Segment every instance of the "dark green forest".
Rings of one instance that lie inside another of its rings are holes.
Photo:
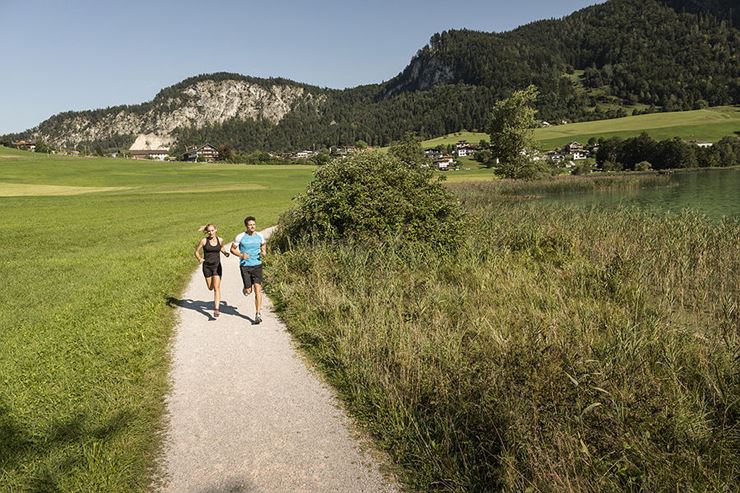
[[[142,114],[156,107],[158,112],[172,110],[164,103],[198,80],[244,80],[259,84],[285,83],[302,87],[306,92],[323,96],[295,106],[277,125],[258,120],[235,120],[201,128],[182,128],[177,131],[178,148],[206,141],[217,146],[228,145],[239,151],[267,150],[280,151],[346,145],[362,140],[372,145],[387,145],[410,131],[425,138],[463,130],[481,130],[495,102],[530,84],[537,85],[539,118],[549,121],[583,121],[659,111],[675,111],[738,103],[740,96],[739,32],[731,2],[724,0],[613,0],[578,11],[564,18],[538,21],[501,34],[456,29],[432,35],[429,44],[420,49],[405,69],[390,81],[342,90],[320,88],[282,79],[263,79],[224,73],[196,76],[161,91],[153,101],[144,104],[57,115],[39,125],[39,131],[48,135],[61,135],[72,116],[82,116],[94,121],[121,110]],[[82,143],[81,147],[106,149],[123,147],[135,137],[130,136]]]

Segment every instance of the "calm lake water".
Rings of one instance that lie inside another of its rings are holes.
[[[693,172],[675,173],[671,176],[672,186],[658,187],[647,187],[643,189],[611,192],[573,193],[546,196],[543,200],[563,204],[612,207],[621,206],[634,206],[672,212],[679,212],[684,209],[690,209],[716,219],[725,216],[740,218],[740,169],[710,169]]]

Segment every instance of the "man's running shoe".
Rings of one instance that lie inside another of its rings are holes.
[[[258,324],[262,322],[262,319],[260,313],[256,313],[255,318],[255,324]]]

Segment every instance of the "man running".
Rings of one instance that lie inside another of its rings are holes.
[[[262,281],[262,260],[266,253],[266,241],[261,233],[256,232],[256,219],[252,216],[247,216],[244,220],[246,231],[237,235],[231,246],[231,253],[240,257],[240,269],[244,287],[243,292],[244,296],[249,296],[254,288],[256,314],[253,323],[258,324],[262,321],[260,312],[262,299],[261,287]]]

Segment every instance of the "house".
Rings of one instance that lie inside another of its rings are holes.
[[[709,148],[713,146],[713,143],[709,142],[700,142],[696,141],[698,142],[693,142],[695,145],[701,148]]]
[[[36,148],[36,144],[32,141],[21,140],[14,142],[11,143],[18,149],[21,150],[26,150],[34,152]]]
[[[213,145],[208,144],[198,146],[194,146],[187,149],[183,157],[183,161],[196,162],[212,162],[217,160],[219,156],[218,150]]]
[[[584,150],[584,146],[579,143],[575,141],[573,141],[563,147],[563,152],[567,154],[573,153],[576,152],[583,152]]]
[[[457,157],[465,157],[473,153],[474,149],[472,145],[465,140],[460,140],[455,146],[455,153]]]
[[[579,160],[586,159],[588,156],[588,152],[584,150],[580,150],[582,151],[574,151],[571,153],[573,161],[574,160]]]
[[[129,149],[129,153],[133,159],[150,159],[163,161],[169,156],[169,147],[174,139],[167,137],[161,137],[154,134],[139,134],[136,139]]]
[[[169,152],[167,149],[152,149],[148,150],[144,149],[145,150],[130,150],[129,153],[132,159],[143,160],[148,159],[164,161],[167,157]]]
[[[303,151],[296,152],[293,156],[294,159],[309,159],[317,155],[318,155],[318,151],[307,150],[303,150]]]
[[[435,167],[440,170],[447,170],[454,165],[454,160],[453,156],[447,155],[446,154],[435,158],[434,163]]]
[[[546,152],[546,156],[550,161],[555,162],[563,161],[565,159],[565,155],[559,151],[555,150],[554,150]]]
[[[439,157],[441,157],[442,153],[440,150],[436,149],[428,149],[424,151],[425,158],[426,157],[435,160]]]
[[[330,155],[335,156],[345,156],[353,153],[357,151],[358,149],[356,146],[351,145],[347,146],[332,146],[330,149]],[[302,151],[305,152],[311,152],[309,151]]]

